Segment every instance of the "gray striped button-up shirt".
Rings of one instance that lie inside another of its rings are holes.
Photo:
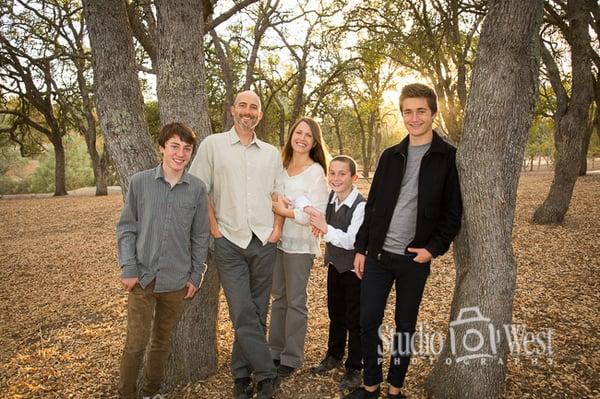
[[[208,248],[209,230],[206,187],[202,181],[186,172],[182,176],[177,184],[173,187],[165,180],[161,163],[155,168],[136,173],[131,179],[125,203],[117,227],[118,255],[123,278],[138,277],[140,285],[144,288],[156,278],[154,292],[169,292],[182,289],[189,280],[199,288],[206,268],[205,262]]]

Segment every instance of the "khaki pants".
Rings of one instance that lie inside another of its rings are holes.
[[[161,386],[164,370],[164,366],[168,358],[170,346],[171,334],[183,312],[185,303],[183,299],[186,293],[186,288],[172,292],[160,293],[153,293],[154,281],[143,289],[138,283],[129,294],[127,310],[128,316],[126,341],[120,367],[119,395],[123,398],[136,398],[136,383],[146,347],[151,334],[150,346],[144,368],[144,378],[145,382],[142,392],[143,396],[152,396],[159,392]]]
[[[314,258],[314,254],[289,254],[278,249],[274,270],[271,294],[272,298],[270,327],[269,332],[269,344],[272,358],[280,361],[282,365],[297,368],[302,365],[304,358],[304,349],[308,315],[307,302],[307,287]]]

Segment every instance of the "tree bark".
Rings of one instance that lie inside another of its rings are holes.
[[[161,123],[182,122],[187,124],[202,138],[212,133],[205,90],[205,71],[203,37],[203,28],[204,24],[202,0],[156,0],[158,30],[157,91]]]
[[[557,154],[554,171],[554,177],[548,196],[542,205],[535,211],[533,219],[534,223],[542,224],[561,223],[569,207],[574,187],[580,170],[582,149],[586,130],[593,90],[593,81],[591,69],[589,23],[590,17],[587,0],[569,0],[567,4],[567,15],[569,22],[569,42],[571,46],[572,86],[571,98],[569,99],[557,73],[557,68],[552,64],[552,60],[545,56],[544,61],[548,68],[553,89],[557,96],[557,111],[554,116],[556,126],[554,135]]]
[[[54,196],[62,196],[67,195],[65,167],[66,167],[65,154],[65,150],[62,141],[62,136],[60,136],[51,140],[53,145],[55,156],[55,187]]]
[[[151,141],[143,107],[143,99],[137,75],[137,66],[135,60],[132,34],[128,21],[125,3],[121,0],[109,0],[103,1],[83,0],[83,6],[91,45],[96,91],[97,110],[101,128],[105,136],[105,149],[109,151],[121,183],[122,191],[125,196],[130,176],[139,171],[156,166],[157,156]]]
[[[157,0],[158,46],[157,71],[157,86],[161,123],[180,122],[188,124],[202,139],[212,133],[205,90],[205,64],[203,42],[204,20],[202,2],[198,0]],[[216,332],[219,304],[219,281],[212,255],[207,259],[208,269],[199,292],[188,305],[174,332],[171,347],[171,353],[165,376],[165,385],[170,388],[182,384],[186,384],[206,378],[217,370],[217,347]]]
[[[434,398],[498,398],[504,393],[508,344],[504,336],[490,333],[490,326],[503,333],[503,326],[512,323],[512,308],[516,275],[516,266],[512,246],[512,230],[515,210],[517,186],[529,129],[533,118],[537,94],[538,61],[536,55],[537,37],[542,18],[543,0],[530,1],[525,8],[520,0],[492,0],[482,30],[469,97],[467,101],[464,130],[457,156],[457,165],[460,177],[464,208],[462,228],[455,242],[456,284],[451,308],[450,323],[443,349],[427,381],[427,393]],[[465,342],[471,349],[480,342],[470,328],[484,334],[484,346],[478,350],[469,351],[461,344]],[[457,324],[451,323],[476,315],[477,311],[490,320]],[[468,355],[489,355],[493,358],[470,359],[467,363],[460,357]],[[491,340],[496,341],[496,349],[490,345]],[[457,343],[453,351],[452,342]]]

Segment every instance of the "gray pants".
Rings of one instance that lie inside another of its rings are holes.
[[[248,377],[253,373],[256,381],[275,377],[277,373],[270,354],[266,339],[266,321],[272,278],[273,265],[275,261],[276,251],[276,244],[267,244],[263,246],[258,237],[254,236],[246,249],[239,247],[223,237],[215,240],[215,253],[218,273],[228,305],[230,316],[235,332],[231,361],[231,368],[234,379]]]
[[[315,256],[311,254],[289,254],[277,249],[277,256],[273,273],[271,316],[269,334],[269,345],[273,359],[279,359],[283,365],[295,368],[301,367],[304,357],[304,345],[307,327],[307,288],[310,272]]]

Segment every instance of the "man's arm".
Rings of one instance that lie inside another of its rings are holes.
[[[135,178],[132,178],[130,182],[124,205],[116,228],[118,252],[118,261],[121,268],[121,282],[126,290],[131,291],[138,281],[139,276],[138,273],[136,249],[137,235],[137,204],[136,189],[134,184]]]
[[[209,215],[208,198],[205,186],[201,183],[201,188],[197,206],[192,225],[190,238],[191,244],[191,269],[190,281],[197,290],[200,287],[207,267],[205,263],[208,251],[209,237]],[[188,295],[185,296],[192,298],[196,291],[190,293],[188,286]]]
[[[450,245],[460,228],[462,213],[462,200],[459,179],[455,161],[455,157],[456,153],[454,152],[451,163],[450,169],[449,169],[444,183],[443,202],[443,208],[435,229],[430,241],[425,245],[425,249],[431,253],[434,258],[443,254],[447,251]]]

